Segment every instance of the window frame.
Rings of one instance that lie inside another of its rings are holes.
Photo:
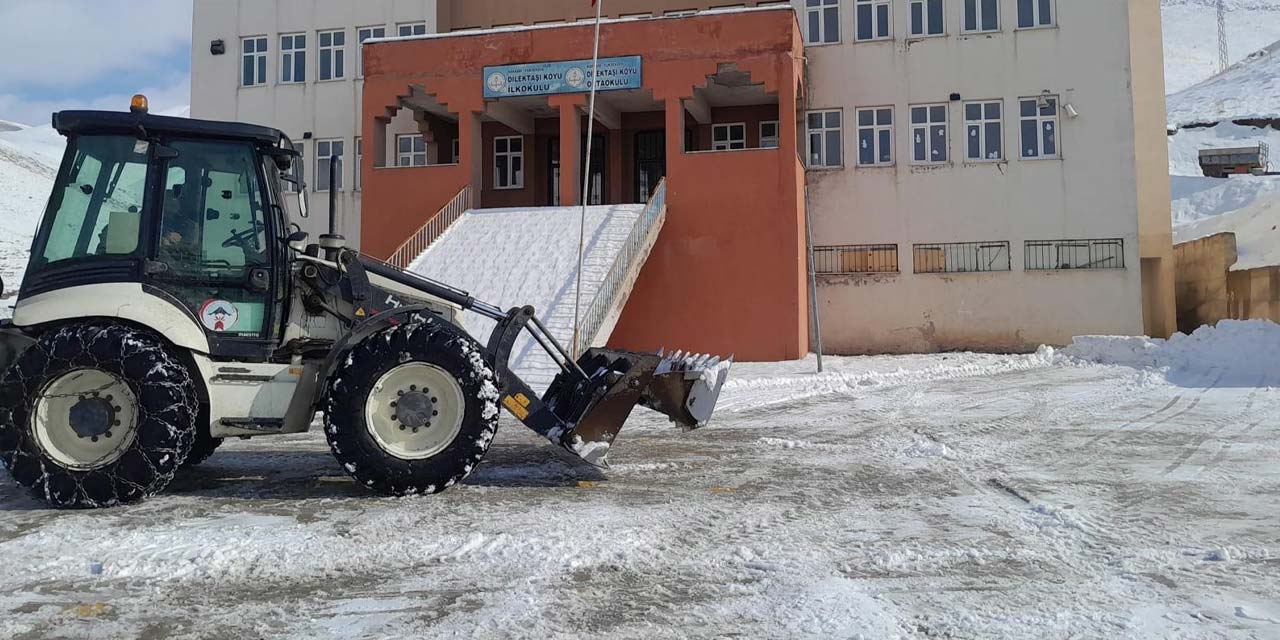
[[[400,23],[396,23],[396,29],[397,37],[414,37],[427,35],[427,21],[423,20],[421,21],[413,21]],[[414,33],[420,25],[422,29],[422,33]],[[402,32],[405,28],[409,28],[410,32],[406,34]]]
[[[908,0],[907,11],[907,40],[915,40],[929,38],[944,37],[948,35],[947,12],[947,0],[938,0],[941,12],[940,22],[941,32],[933,33],[928,32],[929,18],[929,5],[933,0]],[[916,4],[921,6],[922,32],[918,34],[913,31],[914,8]]]
[[[353,170],[354,191],[358,192],[362,191],[362,177],[363,155],[363,136],[354,136],[355,163]]]
[[[854,25],[853,42],[858,43],[892,41],[894,37],[894,0],[854,0]],[[873,36],[869,38],[860,38],[860,30],[862,23],[859,9],[864,6],[869,6],[871,10]],[[877,14],[880,7],[884,7],[888,14],[886,23],[887,33],[883,34],[876,34],[879,23]]]
[[[493,190],[524,190],[526,169],[524,149],[525,145],[524,136],[518,135],[514,136],[494,136],[493,141]],[[500,157],[507,159],[508,182],[504,184],[498,180],[500,176],[498,162]],[[520,151],[512,151],[509,144],[514,140],[520,140]],[[503,151],[498,150],[499,142],[507,142],[507,150]],[[520,169],[515,171],[513,160],[519,159]]]
[[[908,105],[908,126],[911,137],[911,165],[931,165],[936,166],[952,164],[952,155],[950,152],[950,145],[952,137],[950,133],[950,103],[925,103]],[[945,157],[941,160],[933,160],[934,152],[933,128],[939,125],[932,118],[935,109],[940,107],[943,109],[944,119],[941,124],[944,128],[946,142],[944,147]],[[919,160],[916,155],[915,137],[918,129],[923,129],[925,133],[925,154],[928,159],[924,160]],[[915,123],[914,114],[915,109],[926,109],[927,118],[924,123]]]
[[[428,159],[425,135],[420,133],[411,133],[397,134],[395,138],[396,142],[396,167],[400,168],[419,167],[428,166]],[[401,150],[401,141],[405,139],[414,139],[421,140],[422,144],[422,151],[416,150],[416,145],[412,146],[409,152],[405,152]],[[422,156],[422,161],[421,165],[415,162],[416,156]],[[408,163],[404,162],[405,158],[408,158]]]
[[[259,36],[247,36],[241,38],[241,52],[240,56],[239,83],[240,88],[252,88],[266,86],[269,82],[269,61],[270,49],[269,44],[270,40],[269,36],[261,35]],[[252,58],[254,62],[255,82],[251,84],[245,84],[244,67],[247,58]],[[252,41],[255,46],[255,52],[247,52],[245,48],[247,43]],[[258,51],[258,46],[263,46],[262,50]]]
[[[278,83],[283,85],[306,84],[307,56],[307,33],[303,32],[296,33],[283,33],[279,35],[280,53],[280,72],[278,76]],[[285,38],[290,38],[290,46],[285,48]],[[298,38],[302,38],[301,46],[298,43]],[[286,73],[290,74],[290,79],[285,78]],[[300,70],[302,77],[297,77]]]
[[[855,165],[862,168],[891,167],[896,165],[896,113],[893,105],[879,105],[877,106],[859,107],[855,108],[854,119],[855,139],[858,152],[855,159]],[[874,162],[869,163],[863,163],[861,154],[862,134],[864,130],[870,130],[872,134]],[[889,136],[888,148],[889,154],[889,161],[879,160],[882,156],[881,134],[887,130]],[[889,110],[890,121],[887,125],[881,124],[879,120],[880,115],[883,110]],[[870,112],[872,117],[872,125],[861,125],[861,114]]]
[[[775,149],[780,147],[781,133],[779,120],[767,120],[759,122],[759,143],[758,147],[762,149]],[[765,126],[772,126],[774,129],[774,135],[765,135]],[[771,146],[765,143],[769,140],[773,140]]]
[[[342,81],[347,78],[346,51],[346,29],[319,30],[316,35],[317,51],[316,62],[317,66],[316,75],[316,82],[333,82]],[[324,53],[330,53],[328,70],[324,63]],[[328,47],[323,44],[325,36],[330,36],[331,43]],[[342,44],[334,44],[337,36],[341,36]],[[327,80],[324,76],[326,71],[330,72],[330,76]],[[333,73],[337,70],[342,73]]]
[[[745,150],[748,148],[747,143],[747,126],[745,122],[735,122],[731,123],[713,123],[712,130],[711,151],[716,152]],[[723,143],[716,140],[717,132],[722,130],[727,131],[725,139]],[[734,128],[740,128],[741,134],[740,140],[733,138],[732,135]],[[735,148],[733,144],[740,144],[740,147]]]
[[[337,178],[338,182],[336,191],[344,192],[345,148],[345,140],[341,138],[320,138],[313,140],[313,147],[315,151],[315,182],[314,193],[327,193],[330,189],[324,187],[323,183],[328,181],[329,173],[328,164],[333,154],[333,146],[338,144],[339,170]],[[322,145],[328,145],[329,153],[321,153]],[[325,167],[322,172],[321,166]]]
[[[1020,146],[1019,153],[1020,159],[1026,161],[1049,160],[1060,160],[1062,156],[1062,140],[1060,131],[1061,117],[1061,101],[1059,95],[1055,94],[1046,95],[1018,98],[1018,131]],[[1030,120],[1036,121],[1036,155],[1026,155],[1027,146],[1024,134],[1024,123]],[[1050,155],[1044,153],[1044,126],[1046,122],[1052,122],[1052,130],[1054,145],[1054,153]],[[1054,113],[1049,117],[1041,113],[1042,108],[1038,105],[1041,97],[1053,103]],[[1036,112],[1034,116],[1024,116],[1022,112],[1023,105],[1028,102],[1034,103],[1036,107]]]
[[[962,35],[986,34],[1002,32],[1001,0],[994,0],[995,18],[995,28],[983,28],[982,25],[985,15],[982,8],[984,0],[972,0],[975,11],[974,30],[966,28],[968,4],[969,0],[960,0],[962,4],[960,14],[960,31]]]
[[[842,14],[840,0],[805,0],[804,27],[804,45],[809,46],[823,46],[839,44],[842,42]],[[834,39],[826,31],[826,11],[835,11],[835,30]],[[811,31],[813,15],[817,13],[818,28],[821,33],[821,39],[814,39]]]
[[[1003,123],[1005,114],[1004,101],[1000,99],[969,100],[963,103],[962,108],[964,139],[964,161],[968,164],[982,164],[1006,162],[1004,130]],[[987,127],[990,123],[998,126],[999,130],[998,141],[999,139],[998,158],[989,158]],[[975,158],[970,156],[969,136],[971,126],[977,126],[979,130],[979,143],[982,157]],[[977,120],[970,119],[968,112],[971,105],[980,106],[980,116]],[[986,108],[991,105],[998,105],[999,111],[998,117],[992,118],[988,116]]]
[[[364,77],[363,68],[364,55],[363,54],[363,47],[366,40],[386,37],[386,25],[371,25],[356,28],[357,66],[355,73],[355,78],[359,79]],[[382,34],[378,35],[374,32],[381,30]],[[366,37],[363,35],[366,31],[369,35]]]
[[[805,120],[806,148],[805,165],[807,170],[837,170],[844,169],[846,165],[846,153],[843,132],[844,127],[843,108],[836,108],[832,109],[814,109],[805,111]],[[834,132],[840,139],[840,162],[836,164],[830,164],[827,154],[828,135]],[[813,137],[816,132],[822,136],[821,159],[821,164],[811,164],[814,157],[812,146]],[[839,114],[839,126],[834,128],[827,126],[827,115],[832,113]],[[815,130],[811,125],[810,118],[817,114],[822,114],[823,126]]]
[[[1017,10],[1015,30],[1023,30],[1052,29],[1058,26],[1057,22],[1058,14],[1056,4],[1056,0],[1030,0],[1031,4],[1033,18],[1031,26],[1022,26],[1022,5],[1021,0],[1017,4]],[[1038,19],[1041,17],[1042,2],[1047,4],[1050,18],[1048,22],[1042,22]]]

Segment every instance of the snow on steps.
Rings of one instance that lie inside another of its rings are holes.
[[[572,339],[580,213],[579,207],[544,207],[536,208],[480,209],[468,211],[410,266],[409,270],[467,291],[476,298],[504,309],[531,304],[554,337],[567,347]],[[638,204],[587,207],[586,251],[584,256],[582,302],[583,309],[591,303],[646,206]],[[512,355],[512,368],[536,389],[544,388],[560,369],[526,334],[515,346]],[[462,325],[483,344],[496,323],[469,311],[462,316]]]

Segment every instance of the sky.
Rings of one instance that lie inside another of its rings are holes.
[[[48,124],[53,111],[80,108],[127,110],[130,96],[138,92],[148,95],[154,112],[166,111],[189,104],[192,0],[0,0],[0,119],[36,126]]]

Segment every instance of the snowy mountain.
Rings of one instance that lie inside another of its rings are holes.
[[[1217,72],[1218,58],[1216,10],[1216,0],[1162,0],[1163,26],[1164,30],[1166,91],[1173,94],[1205,80]],[[1280,0],[1225,0],[1228,11],[1226,16],[1230,63],[1237,63],[1250,54],[1280,40]]]
[[[1222,73],[1213,76],[1193,86],[1173,94],[1168,98],[1168,118],[1170,125],[1177,127],[1199,124],[1209,124],[1232,120],[1280,118],[1280,40],[1263,49],[1255,52]],[[1276,19],[1280,23],[1280,13]]]
[[[0,296],[0,318],[9,316],[9,301],[19,285],[26,266],[30,244],[52,187],[56,171],[43,157],[31,154],[4,139],[13,133],[24,133],[28,130],[0,134],[0,275],[4,282],[4,292]]]
[[[0,132],[8,132],[22,130],[28,128],[27,126],[19,123],[4,120],[0,120]]]

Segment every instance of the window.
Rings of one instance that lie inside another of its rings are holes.
[[[1027,241],[1024,248],[1025,254],[1025,269],[1030,270],[1118,269],[1125,269],[1124,244],[1123,239],[1096,239],[1094,240],[1071,240]]]
[[[893,164],[893,108],[889,107],[859,108],[856,113],[858,137],[858,166],[887,166]]]
[[[1054,22],[1053,0],[1018,0],[1018,28],[1030,28],[1052,26]]]
[[[267,67],[268,39],[264,37],[242,38],[242,86],[249,87],[267,84]]]
[[[890,11],[891,7],[890,0],[855,0],[855,16],[857,24],[856,37],[857,41],[866,41],[892,38]]]
[[[839,0],[806,0],[807,34],[807,44],[823,44],[838,43],[840,39],[840,22]]]
[[[341,79],[345,78],[345,31],[338,30],[318,33],[319,49],[318,53],[319,63],[319,80],[324,81]]]
[[[1004,159],[1002,139],[1002,101],[986,101],[965,103],[965,115],[966,160],[975,162],[986,161],[999,161]]]
[[[1059,149],[1057,133],[1058,115],[1058,100],[1056,96],[1042,96],[1035,98],[1024,98],[1020,100],[1020,122],[1022,157],[1026,159],[1059,157]]]
[[[712,151],[740,150],[746,148],[746,123],[733,123],[731,124],[717,124],[713,126]]]
[[[362,137],[355,137],[355,164],[353,168],[354,183],[355,191],[360,191],[362,186],[362,172],[363,160]]]
[[[427,162],[425,137],[421,134],[406,134],[397,136],[397,158],[396,167],[426,166]]]
[[[896,244],[868,245],[814,246],[814,265],[815,273],[821,275],[871,273],[899,273],[899,250]]]
[[[382,38],[386,36],[386,28],[381,26],[374,27],[362,27],[357,30],[358,40],[359,46],[358,51],[357,70],[356,68],[357,77],[363,77],[363,44],[368,40],[376,38]]]
[[[524,187],[523,154],[523,137],[516,136],[514,137],[499,137],[494,139],[494,189],[519,189]]]
[[[451,163],[456,164],[460,163],[460,140],[457,138],[453,138],[451,146]]]
[[[985,32],[996,31],[1000,30],[998,0],[963,0],[964,6],[963,32]]]
[[[315,141],[316,149],[316,176],[315,183],[317,192],[326,192],[330,190],[330,179],[331,175],[330,166],[334,156],[338,157],[338,169],[337,182],[334,188],[340,192],[343,187],[342,179],[344,152],[344,142],[338,138],[330,140],[319,140]]]
[[[944,0],[910,0],[910,32],[912,36],[933,36],[945,34]]]
[[[921,164],[948,163],[948,143],[947,104],[911,106],[911,125],[913,152],[913,162]]]
[[[760,130],[759,134],[760,142],[759,144],[760,148],[778,148],[780,141],[779,121],[762,121],[760,124]]]
[[[304,83],[306,78],[306,34],[281,35],[281,83]]]
[[[807,117],[808,147],[809,168],[837,168],[843,166],[842,149],[842,112],[838,110],[808,112]]]
[[[999,272],[1011,271],[1010,242],[975,242],[928,244],[918,244],[914,246],[914,269],[917,274],[936,273],[954,273]]]
[[[401,37],[419,36],[427,34],[427,27],[426,22],[414,22],[412,23],[402,23],[397,25],[398,36]]]
[[[70,144],[75,146],[74,160],[60,175],[48,208],[53,212],[46,223],[44,246],[36,251],[41,266],[67,259],[109,255],[131,255],[137,250],[148,168],[148,145],[132,136],[85,135],[72,138]]]

